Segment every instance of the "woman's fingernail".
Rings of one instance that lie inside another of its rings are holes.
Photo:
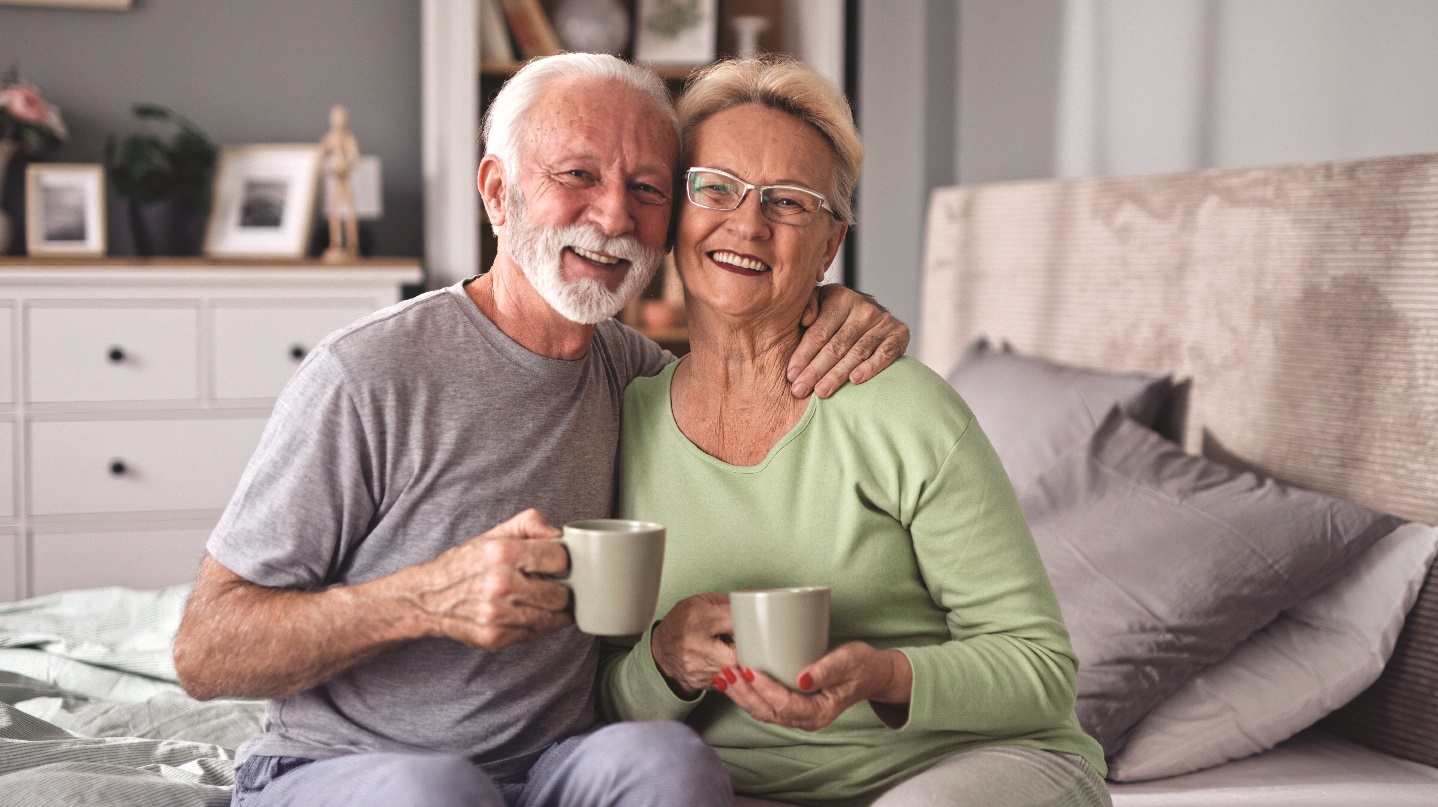
[[[713,682],[716,690],[722,693],[727,689],[728,683],[724,678],[716,674],[713,678]]]
[[[746,681],[751,682],[755,680],[754,674],[752,670],[748,668],[741,668],[740,672]]]
[[[723,668],[722,672],[724,676],[728,681],[730,683],[735,683],[737,680],[737,676],[734,670],[730,668]]]
[[[791,387],[791,392],[795,397],[802,398],[807,397],[809,390],[802,382],[795,381]]]
[[[802,673],[798,679],[798,684],[801,690],[810,690],[813,686],[813,681],[811,675],[807,673]]]
[[[796,380],[800,373],[799,368],[791,367],[786,371],[786,381],[792,382]]]

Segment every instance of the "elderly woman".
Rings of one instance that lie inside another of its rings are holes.
[[[667,523],[670,537],[656,625],[630,647],[611,644],[601,665],[601,707],[614,719],[678,718],[692,725],[723,757],[737,793],[801,804],[1108,805],[1101,749],[1079,727],[1074,714],[1075,661],[1053,592],[1006,475],[970,410],[940,377],[908,358],[864,385],[843,387],[828,399],[795,400],[779,380],[798,340],[805,303],[846,236],[862,147],[846,102],[826,80],[792,60],[722,62],[693,81],[678,104],[685,137],[687,203],[678,212],[676,262],[685,285],[692,353],[657,376],[630,384],[623,405],[619,513]],[[821,584],[832,588],[831,651],[789,682],[738,666],[725,591]]]

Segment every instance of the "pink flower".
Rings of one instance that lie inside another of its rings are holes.
[[[3,94],[5,110],[16,119],[25,123],[45,125],[51,122],[51,109],[43,99],[37,87],[22,82],[9,86]]]

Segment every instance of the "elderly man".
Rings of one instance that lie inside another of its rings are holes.
[[[235,805],[727,805],[731,797],[723,767],[691,731],[677,723],[596,724],[592,693],[597,641],[576,631],[566,610],[568,589],[536,575],[562,573],[568,561],[551,525],[609,513],[622,390],[633,377],[657,372],[672,357],[610,317],[646,284],[665,250],[680,146],[668,93],[652,74],[611,57],[571,54],[533,62],[511,79],[491,107],[478,185],[501,246],[490,273],[376,313],[331,336],[312,353],[281,396],[264,436],[213,536],[174,647],[180,681],[195,697],[270,697],[264,732],[239,749]],[[867,377],[902,353],[908,331],[870,303],[846,291],[828,296],[814,332],[840,333],[836,346],[812,338],[796,357],[795,387]]]

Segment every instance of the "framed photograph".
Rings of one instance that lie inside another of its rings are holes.
[[[310,238],[320,166],[320,149],[318,144],[228,146],[221,148],[214,183],[211,211],[204,243],[205,255],[215,257],[304,257]]]
[[[718,0],[637,0],[635,11],[634,60],[639,63],[658,66],[694,66],[707,64],[713,61],[717,53]]]
[[[103,167],[97,164],[30,164],[26,170],[26,232],[27,252],[31,255],[52,255],[95,256],[104,255],[107,248]]]

